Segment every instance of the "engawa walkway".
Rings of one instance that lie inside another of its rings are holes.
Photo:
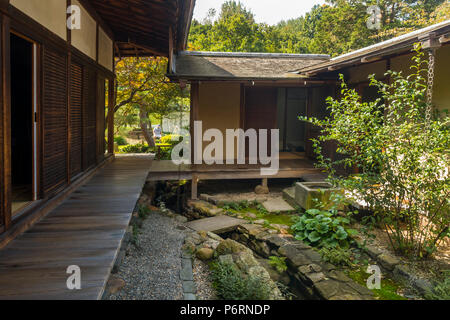
[[[76,190],[71,196],[28,231],[14,240],[4,249],[0,251],[0,299],[97,299],[101,297],[134,208],[141,192],[151,165],[151,157],[120,157],[100,170],[85,184]],[[68,290],[66,283],[68,278],[67,267],[75,264],[81,268],[81,290]]]

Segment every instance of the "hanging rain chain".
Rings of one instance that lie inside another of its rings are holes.
[[[433,90],[435,71],[435,49],[430,49],[429,52],[428,74],[427,89],[427,103],[425,115],[426,127],[428,128],[430,124],[431,120],[432,110]]]

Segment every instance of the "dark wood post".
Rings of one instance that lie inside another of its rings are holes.
[[[108,131],[108,153],[110,154],[114,154],[114,118],[115,96],[114,90],[115,86],[115,80],[113,79],[109,79],[108,84],[108,120],[107,118],[108,124],[107,123]]]
[[[1,125],[3,141],[2,146],[2,152],[3,156],[2,163],[2,180],[0,183],[2,187],[2,202],[0,205],[0,213],[5,231],[10,228],[11,222],[11,203],[12,199],[11,180],[11,112],[11,97],[10,82],[11,78],[10,71],[10,18],[2,14],[1,17],[1,59],[2,101],[2,121]]]

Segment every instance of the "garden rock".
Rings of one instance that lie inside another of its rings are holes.
[[[219,244],[216,250],[219,255],[231,254],[243,252],[250,252],[251,254],[251,250],[245,246],[231,239],[226,239]]]
[[[393,271],[396,265],[400,264],[400,260],[393,256],[385,253],[384,253],[380,255],[379,255],[377,259],[381,264],[383,267],[390,271]]]
[[[250,269],[256,266],[259,266],[259,264],[252,253],[250,252],[242,252],[232,257],[234,261],[235,262],[239,269],[247,273],[248,273]]]
[[[261,195],[268,194],[270,193],[269,188],[266,186],[262,186],[260,185],[255,188],[255,192],[257,195]]]
[[[107,288],[106,290],[108,294],[115,294],[122,290],[125,286],[126,284],[124,280],[120,278],[112,275],[107,284]]]
[[[209,260],[213,257],[214,251],[213,249],[207,248],[202,248],[198,250],[197,249],[196,255],[200,260],[205,261]]]
[[[215,206],[210,203],[200,200],[196,201],[189,201],[188,206],[192,208],[193,211],[199,213],[201,216],[212,217],[216,216],[223,213],[223,210]]]

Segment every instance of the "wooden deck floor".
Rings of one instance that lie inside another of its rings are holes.
[[[262,176],[260,171],[261,165],[240,165],[236,164],[230,165],[177,165],[170,161],[154,161],[151,168],[151,175],[148,177],[150,181],[167,180],[191,180],[194,175],[199,179],[203,180],[232,179],[290,178],[300,178],[307,175],[318,175],[321,171],[314,166],[314,162],[301,154],[289,153],[280,153],[279,170],[277,174],[272,176]]]
[[[90,300],[101,298],[108,278],[137,201],[141,192],[151,165],[151,158],[140,156],[129,156],[118,158],[103,168],[86,183],[75,191],[71,196],[28,231],[14,240],[4,249],[0,251],[0,299],[77,299]],[[75,264],[81,268],[81,290],[67,290],[66,281],[70,275],[66,273],[67,267]]]

